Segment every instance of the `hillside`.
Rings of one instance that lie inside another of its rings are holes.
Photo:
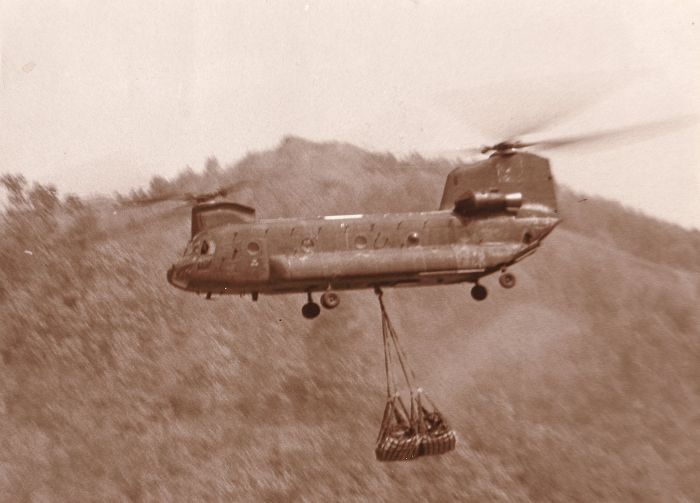
[[[509,291],[498,288],[494,277],[485,282],[493,294],[480,305],[471,300],[466,285],[386,291],[385,298],[419,379],[461,436],[456,453],[399,465],[375,463],[372,450],[385,400],[379,309],[371,292],[343,293],[341,306],[311,322],[299,316],[303,296],[216,299],[210,302],[169,287],[164,271],[183,249],[190,227],[186,209],[83,209],[57,216],[38,211],[6,213],[0,244],[0,489],[7,501],[200,501],[593,501],[700,501],[700,365],[700,235],[591,197],[585,200],[564,188],[559,198],[566,221],[535,255],[514,268],[519,286]],[[189,179],[205,190],[243,177],[253,181],[236,199],[255,206],[262,217],[427,209],[437,207],[449,163],[368,153],[348,144],[318,144],[291,136],[270,152],[253,153],[221,172]]]

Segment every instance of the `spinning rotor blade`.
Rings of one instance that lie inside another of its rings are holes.
[[[625,143],[644,140],[675,130],[692,125],[698,122],[698,116],[691,115],[619,128],[606,130],[595,133],[556,138],[547,140],[523,142],[517,139],[513,139],[490,146],[481,147],[481,153],[496,152],[505,153],[527,147],[533,147],[548,150],[574,146],[606,142],[610,144],[619,143]]]
[[[460,124],[486,138],[511,141],[524,136],[545,131],[585,110],[589,109],[612,94],[630,85],[641,77],[638,72],[627,72],[623,74],[595,71],[590,72],[560,73],[526,77],[517,74],[504,78],[482,82],[467,88],[456,88],[442,92],[436,98],[436,105]]]
[[[246,185],[250,185],[251,181],[247,180],[243,180],[221,187],[214,191],[203,193],[177,192],[173,192],[146,198],[140,198],[123,203],[124,206],[146,206],[160,203],[168,201],[183,201],[187,203],[183,206],[190,206],[194,204],[205,202],[220,197],[224,197],[241,189]]]
[[[157,196],[144,198],[140,198],[126,201],[122,203],[122,206],[146,206],[163,202],[168,201],[178,201],[183,199],[182,194],[174,193],[169,193]]]
[[[549,139],[539,141],[521,140],[523,137],[538,134],[596,104],[614,92],[624,88],[645,76],[639,72],[628,72],[624,75],[594,72],[586,74],[561,74],[532,79],[512,78],[492,82],[467,90],[456,89],[443,94],[439,102],[456,119],[476,131],[481,131],[483,137],[502,140],[496,144],[478,149],[456,149],[439,153],[450,156],[465,156],[491,152],[506,152],[529,146],[544,149],[554,149],[577,145],[586,145],[606,141],[634,141],[648,138],[691,123],[688,116],[588,134]]]
[[[236,182],[220,188],[218,191],[219,196],[224,197],[229,194],[245,188],[245,186],[250,186],[252,182],[249,180],[241,180]]]
[[[606,141],[611,143],[633,141],[641,141],[685,127],[698,123],[698,116],[682,116],[676,118],[645,123],[621,128],[605,130],[601,132],[557,138],[546,140],[521,143],[516,147],[532,146],[549,150],[573,146],[592,144]]]
[[[436,157],[441,158],[443,157],[452,158],[464,156],[468,157],[472,157],[481,154],[481,148],[457,148],[455,149],[431,150],[424,153],[430,157]]]

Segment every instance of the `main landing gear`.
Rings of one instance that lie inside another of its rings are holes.
[[[488,293],[487,289],[484,286],[477,283],[472,288],[470,293],[474,300],[481,301],[487,297]]]
[[[500,285],[504,288],[509,289],[514,287],[516,283],[516,278],[512,273],[504,271],[499,277],[499,281]]]
[[[509,289],[513,288],[516,284],[516,278],[512,273],[502,270],[502,274],[498,277],[499,284],[504,288]],[[478,283],[476,283],[471,290],[471,295],[475,300],[480,301],[484,300],[487,296],[488,292],[486,288]]]
[[[308,302],[302,306],[302,315],[308,319],[313,319],[320,315],[321,309],[319,305],[313,301],[311,292],[308,292]],[[327,309],[333,309],[339,305],[340,301],[339,295],[335,291],[328,290],[321,295],[320,301],[322,306]]]

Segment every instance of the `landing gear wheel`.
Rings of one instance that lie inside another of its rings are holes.
[[[471,292],[471,296],[472,296],[474,300],[480,301],[484,300],[487,296],[488,293],[486,288],[479,284],[477,284],[472,287]]]
[[[511,273],[507,272],[500,275],[498,280],[501,286],[507,289],[513,288],[516,284],[516,277]]]
[[[302,308],[302,314],[305,318],[309,319],[313,319],[317,317],[320,313],[321,309],[319,305],[313,301],[311,292],[307,292],[307,302]]]
[[[320,306],[316,303],[312,302],[307,302],[309,303],[304,304],[302,308],[302,315],[307,319],[314,319],[319,315],[321,310]]]
[[[336,292],[330,291],[325,291],[321,296],[320,302],[323,307],[327,309],[333,309],[339,305],[340,301],[340,297]]]

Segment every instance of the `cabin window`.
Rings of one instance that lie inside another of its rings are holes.
[[[315,244],[313,239],[308,237],[307,237],[301,240],[301,247],[304,252],[309,252],[313,249]]]
[[[410,246],[414,246],[418,244],[420,240],[419,235],[417,232],[413,232],[408,235],[407,240],[407,244]]]
[[[532,234],[528,231],[527,231],[523,234],[523,238],[522,239],[524,244],[530,244],[532,241]]]
[[[385,247],[388,244],[389,240],[388,236],[384,236],[380,233],[378,233],[376,237],[374,242],[374,246],[376,249],[380,249]]]
[[[260,246],[257,242],[253,241],[252,241],[248,243],[247,248],[248,252],[252,255],[253,255],[257,254],[260,250]]]
[[[356,248],[359,249],[364,249],[367,245],[367,240],[365,236],[360,235],[355,237],[354,243]]]

